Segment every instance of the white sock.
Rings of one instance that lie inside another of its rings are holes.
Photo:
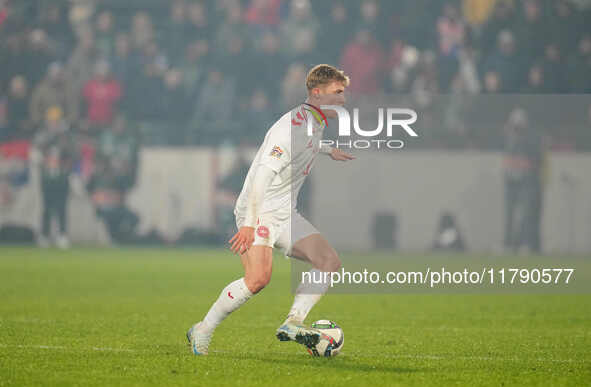
[[[310,270],[312,282],[304,282],[300,283],[297,289],[293,304],[288,315],[287,319],[297,323],[302,323],[305,319],[312,308],[320,299],[325,294],[329,287],[330,275],[327,276],[325,281],[325,273],[317,269]]]
[[[240,278],[226,286],[222,291],[218,299],[212,306],[203,320],[202,329],[203,329],[212,333],[215,328],[231,313],[236,310],[248,300],[253,295],[244,282],[244,278]]]

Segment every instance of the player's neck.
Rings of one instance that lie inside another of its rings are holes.
[[[308,106],[317,111],[317,113],[319,113],[322,118],[322,119],[327,125],[327,120],[326,116],[322,110],[321,111],[320,107],[315,104],[311,102],[309,98],[306,98],[305,102],[304,100],[304,104]]]

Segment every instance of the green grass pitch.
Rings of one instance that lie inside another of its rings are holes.
[[[278,342],[274,336],[275,329],[283,320],[291,304],[289,261],[276,255],[272,283],[221,325],[214,336],[208,358],[191,355],[184,335],[189,326],[201,318],[226,284],[243,275],[239,259],[228,251],[217,250],[131,249],[73,249],[68,251],[2,247],[0,251],[0,385],[169,385],[240,386],[270,385],[275,386],[336,385],[340,386],[447,385],[591,385],[591,295],[389,294],[327,295],[312,311],[307,321],[326,318],[339,322],[345,333],[345,345],[341,355],[332,359],[312,358],[298,344]]]

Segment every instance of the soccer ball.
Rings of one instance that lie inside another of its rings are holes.
[[[329,320],[319,320],[311,324],[312,328],[321,332],[320,340],[317,345],[312,348],[308,348],[308,352],[313,356],[333,357],[339,354],[344,344],[344,334],[342,329],[335,323]]]

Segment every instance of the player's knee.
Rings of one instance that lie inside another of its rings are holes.
[[[327,261],[327,265],[324,270],[328,272],[336,272],[340,270],[342,265],[340,259],[335,255],[333,259],[328,262]]]
[[[341,269],[341,262],[336,251],[332,250],[328,250],[323,253],[321,257],[320,262],[318,269],[327,272],[335,272]]]

